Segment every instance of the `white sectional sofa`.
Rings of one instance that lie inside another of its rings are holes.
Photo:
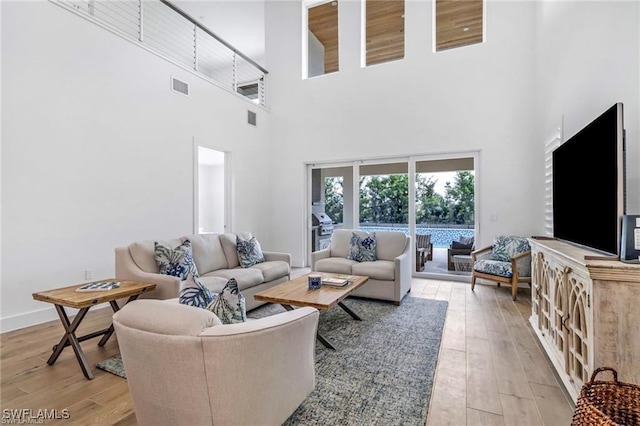
[[[351,295],[369,298],[392,301],[398,306],[402,299],[411,290],[411,267],[410,238],[402,232],[394,231],[387,231],[375,232],[376,238],[376,261],[360,262],[346,258],[349,254],[351,237],[353,232],[362,237],[367,237],[367,233],[362,231],[349,229],[335,230],[331,238],[330,246],[326,249],[318,251],[312,253],[311,271],[369,276],[369,280],[363,285],[354,291]]]
[[[115,262],[116,278],[122,280],[133,280],[158,284],[156,290],[145,294],[145,298],[168,299],[179,297],[181,278],[160,274],[155,258],[154,243],[156,241],[170,247],[176,247],[187,239],[191,242],[194,262],[197,268],[200,281],[214,292],[220,292],[230,278],[235,278],[241,293],[245,296],[246,309],[250,310],[265,303],[254,300],[253,295],[260,291],[290,280],[290,271],[291,255],[286,253],[263,252],[266,261],[247,268],[241,268],[237,255],[236,234],[232,233],[206,234],[192,235],[170,240],[151,240],[134,242],[126,247],[115,248]],[[251,239],[251,234],[246,232],[237,234],[245,240]]]

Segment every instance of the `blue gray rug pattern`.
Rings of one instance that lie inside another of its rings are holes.
[[[335,351],[326,348],[318,341],[316,345],[316,388],[287,421],[285,425],[380,425],[424,426],[432,390],[444,323],[448,304],[444,301],[416,298],[407,296],[400,306],[387,302],[355,298],[348,298],[343,302],[364,320],[356,321],[338,307],[326,312],[321,312],[318,331],[336,347]],[[121,359],[117,356],[98,364],[98,368],[126,377]],[[248,313],[248,317],[257,318],[268,316],[285,311],[280,305],[265,305]]]

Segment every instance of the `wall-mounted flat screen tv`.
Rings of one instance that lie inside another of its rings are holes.
[[[553,230],[555,238],[596,250],[605,255],[619,255],[622,217],[625,213],[625,181],[623,107],[623,103],[616,103],[602,114],[556,149],[553,153],[553,190]]]

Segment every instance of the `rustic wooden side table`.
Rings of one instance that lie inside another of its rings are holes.
[[[128,297],[127,303],[136,299],[143,293],[153,290],[157,284],[144,283],[131,281],[119,281],[119,287],[106,291],[77,292],[76,290],[85,284],[75,285],[41,292],[33,293],[33,299],[54,304],[65,331],[59,343],[53,346],[53,351],[47,362],[49,365],[53,365],[65,347],[70,346],[72,347],[82,370],[87,379],[94,379],[86,359],[79,342],[103,335],[98,346],[104,346],[114,332],[113,323],[110,327],[82,336],[76,336],[76,331],[90,308],[99,304],[108,302],[115,313],[120,309],[116,301]],[[64,307],[80,309],[71,323],[65,311]],[[108,279],[95,282],[118,281],[115,279]]]

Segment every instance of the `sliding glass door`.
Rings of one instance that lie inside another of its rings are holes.
[[[472,247],[476,232],[476,178],[477,152],[444,156],[407,157],[382,160],[361,160],[339,164],[309,165],[311,213],[309,253],[324,248],[330,240],[329,227],[321,225],[322,218],[329,219],[333,229],[358,229],[369,232],[388,230],[400,231],[412,236],[412,262],[415,276],[427,276],[431,274],[468,275],[470,249],[459,251],[461,245]]]

